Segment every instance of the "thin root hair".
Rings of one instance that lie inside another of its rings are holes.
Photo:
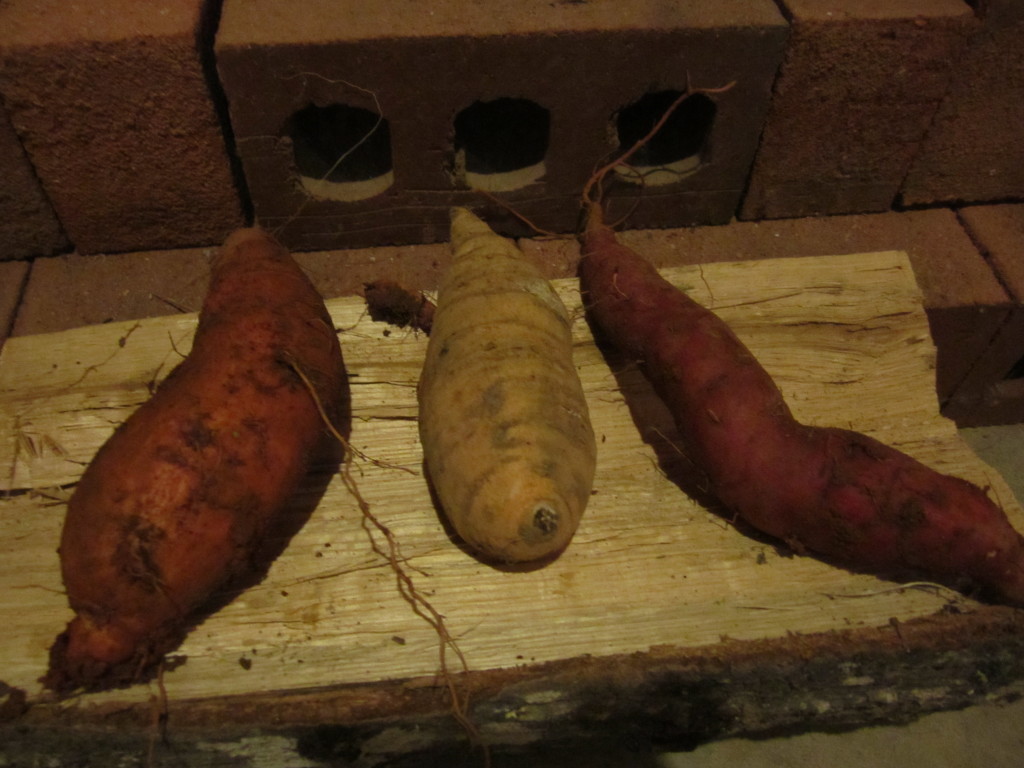
[[[734,81],[717,88],[705,88],[695,89],[690,85],[689,73],[687,73],[687,83],[686,87],[654,124],[648,133],[635,142],[628,150],[615,159],[596,169],[585,185],[581,195],[584,203],[589,206],[599,204],[602,198],[601,185],[608,173],[621,166],[628,166],[628,160],[647,144],[663,127],[672,114],[686,99],[695,94],[718,94],[726,92],[736,85]],[[596,198],[593,191],[596,186],[597,192]]]
[[[403,556],[395,534],[373,513],[369,503],[362,494],[352,472],[354,455],[380,466],[386,466],[381,462],[366,458],[364,454],[354,449],[331,421],[323,406],[311,381],[294,360],[290,360],[289,364],[307,387],[323,422],[333,437],[339,441],[345,451],[340,473],[343,483],[359,507],[372,550],[387,561],[395,575],[399,594],[411,607],[414,613],[425,621],[437,634],[439,643],[439,660],[440,672],[449,696],[453,717],[465,731],[471,742],[483,750],[485,766],[490,766],[490,754],[486,744],[482,742],[479,731],[468,715],[468,697],[458,687],[448,664],[448,651],[456,656],[462,671],[467,672],[469,668],[466,658],[447,628],[444,617],[418,589],[404,564],[409,561]],[[374,530],[385,539],[386,547],[381,546],[374,535]]]

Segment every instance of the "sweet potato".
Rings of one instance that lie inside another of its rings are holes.
[[[596,460],[596,444],[582,387],[572,360],[571,318],[552,287],[512,242],[493,233],[484,222],[465,209],[455,209],[452,218],[453,264],[442,279],[419,390],[419,424],[426,468],[443,511],[460,538],[483,559],[506,562],[542,561],[562,551],[576,530],[591,492]]]
[[[254,558],[308,470],[326,432],[316,400],[335,424],[347,422],[348,392],[340,345],[322,299],[286,250],[260,229],[244,229],[231,234],[213,265],[209,291],[201,311],[191,352],[98,451],[80,479],[69,502],[59,548],[62,573],[70,606],[76,614],[51,648],[51,667],[43,682],[59,691],[102,688],[139,680],[169,651],[178,645],[213,594],[249,573]]]
[[[982,489],[962,479],[940,474],[901,452],[854,431],[801,425],[793,416],[775,382],[724,322],[667,282],[647,260],[619,243],[602,218],[601,205],[593,202],[582,238],[581,284],[588,311],[601,336],[635,360],[672,413],[688,456],[707,477],[711,492],[727,510],[755,528],[785,542],[798,551],[808,550],[855,569],[889,573],[912,570],[957,584],[965,577],[1004,602],[1024,606],[1024,539]]]

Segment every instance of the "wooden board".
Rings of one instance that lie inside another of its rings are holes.
[[[479,563],[452,543],[445,534],[420,470],[415,391],[426,339],[370,320],[357,297],[329,301],[351,376],[354,414],[352,443],[369,458],[356,460],[357,485],[377,518],[394,532],[415,584],[445,618],[472,670],[506,668],[530,662],[629,653],[658,646],[697,647],[728,637],[747,640],[879,625],[934,614],[951,600],[950,592],[922,589],[897,590],[893,582],[848,572],[807,557],[796,557],[743,533],[689,497],[700,492],[684,475],[685,462],[673,446],[673,430],[660,406],[629,366],[613,371],[594,343],[581,312],[574,280],[556,284],[575,317],[576,357],[600,445],[595,493],[574,543],[558,561],[532,572],[504,572]],[[728,320],[776,378],[797,416],[807,422],[855,428],[896,446],[940,470],[989,486],[1022,531],[1024,515],[1001,478],[961,442],[952,423],[939,416],[934,389],[934,352],[914,276],[904,253],[883,253],[716,264],[668,270],[664,274]],[[188,348],[196,318],[182,315],[9,340],[0,354],[0,537],[0,681],[38,698],[49,646],[71,615],[61,591],[56,549],[66,497],[94,451]],[[439,667],[437,636],[400,596],[393,571],[372,546],[357,503],[336,477],[311,516],[260,582],[197,627],[176,654],[187,660],[164,677],[171,699],[199,699],[434,675]],[[80,699],[85,703],[145,702],[153,687],[144,685]]]

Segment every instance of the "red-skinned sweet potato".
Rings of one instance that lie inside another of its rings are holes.
[[[136,681],[182,641],[192,622],[217,591],[250,573],[253,559],[308,470],[326,432],[312,389],[334,423],[347,420],[348,388],[338,339],[322,299],[286,250],[260,229],[239,230],[229,237],[213,265],[209,291],[201,312],[191,352],[97,452],[70,498],[60,544],[61,569],[70,605],[76,615],[51,648],[51,666],[44,683],[59,691],[101,688]]]
[[[603,222],[600,204],[592,203],[582,240],[581,285],[590,317],[604,338],[637,362],[673,415],[688,456],[708,478],[711,493],[723,506],[751,526],[792,545],[856,569],[883,572],[914,570],[954,583],[966,576],[1001,601],[1024,606],[1024,539],[982,489],[962,479],[941,474],[901,452],[854,431],[801,425],[792,415],[778,387],[748,349],[721,319],[666,281],[648,261],[618,242],[613,231]]]

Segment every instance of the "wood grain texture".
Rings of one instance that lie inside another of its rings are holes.
[[[746,641],[881,626],[935,614],[954,599],[969,609],[970,601],[936,589],[896,589],[896,582],[848,572],[750,536],[701,503],[700,479],[687,476],[685,459],[674,449],[671,422],[630,365],[604,359],[585,324],[575,280],[555,283],[574,319],[575,353],[599,446],[594,495],[574,541],[560,560],[530,572],[501,571],[479,563],[450,540],[432,502],[420,465],[415,390],[427,339],[371,321],[359,298],[329,300],[352,382],[353,446],[374,461],[356,458],[353,475],[372,512],[395,533],[413,580],[443,616],[474,671],[581,657],[626,654],[658,647],[694,648],[718,644],[723,637]],[[934,386],[934,350],[912,270],[904,253],[882,253],[715,264],[664,271],[668,278],[723,315],[776,379],[799,420],[862,430],[944,471],[990,488],[1022,531],[1024,514],[1001,478],[962,443],[952,423],[938,415]],[[0,638],[1,680],[38,700],[48,647],[70,616],[61,588],[56,550],[65,498],[95,450],[187,350],[196,319],[185,315],[9,339],[0,356],[0,489]],[[438,638],[401,597],[390,566],[373,548],[356,501],[337,477],[313,514],[259,584],[240,594],[194,630],[176,654],[185,661],[164,676],[171,700],[304,691],[338,685],[433,676],[438,670]],[[114,706],[147,702],[152,685],[79,698],[75,706]]]

